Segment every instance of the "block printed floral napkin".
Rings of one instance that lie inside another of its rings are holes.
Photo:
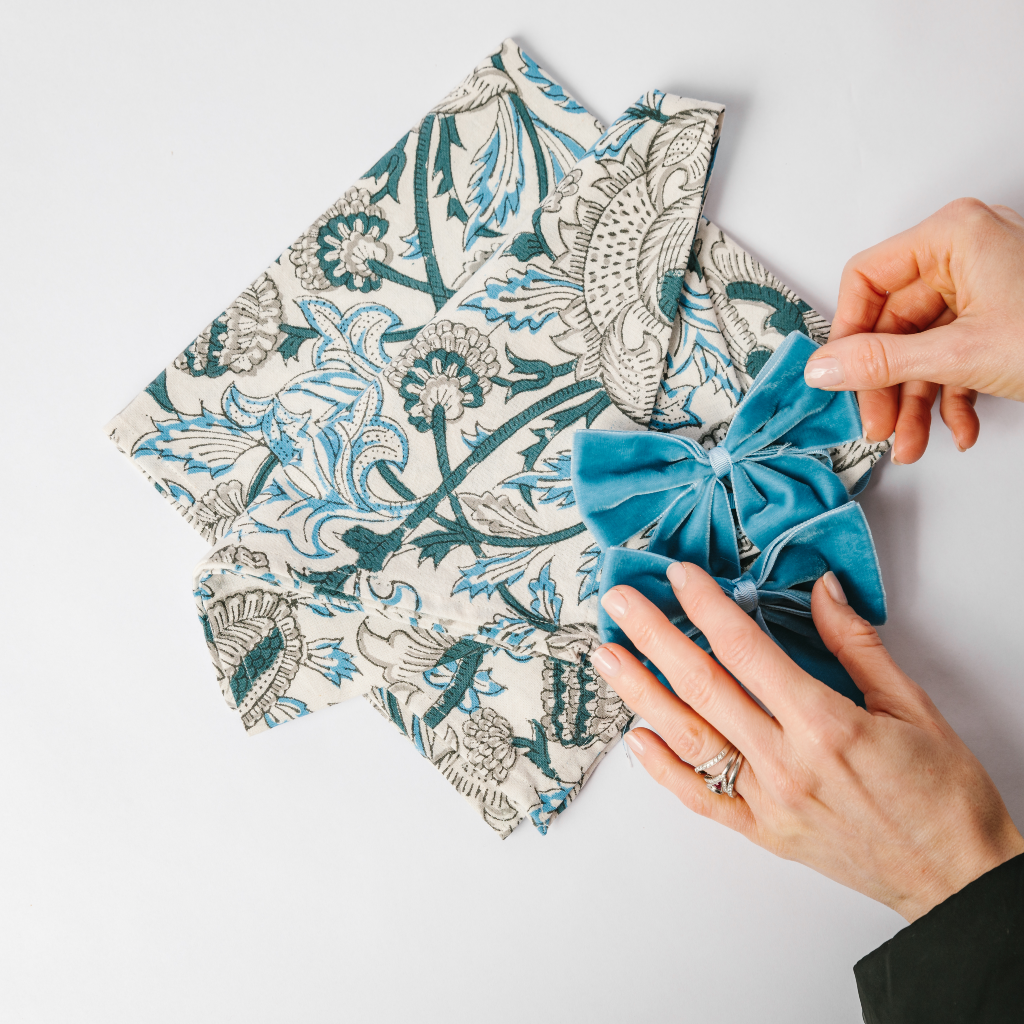
[[[606,130],[510,39],[389,150],[108,426],[110,436],[214,548],[197,568],[195,598],[223,694],[250,732],[261,731],[362,694],[431,761],[502,837],[527,816],[542,831],[570,802],[628,722],[630,713],[592,666],[601,555],[576,511],[570,479],[572,434],[581,429],[678,431],[710,447],[723,437],[738,401],[777,345],[794,329],[823,341],[828,323],[701,214],[722,121],[722,106],[649,91]],[[857,441],[832,453],[834,466],[852,491],[885,447]]]

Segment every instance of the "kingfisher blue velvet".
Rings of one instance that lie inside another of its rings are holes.
[[[810,594],[814,581],[830,569],[838,577],[853,609],[876,625],[886,621],[886,603],[880,571],[868,525],[859,504],[850,502],[787,530],[765,548],[749,570],[736,578],[715,578],[719,584],[797,664],[808,673],[863,706],[863,696],[841,664],[820,639],[810,616]],[[673,559],[645,551],[615,547],[606,552],[601,584],[601,596],[615,585],[628,584],[642,593],[703,649],[711,651],[707,639],[684,614],[665,575]],[[602,608],[597,616],[601,641],[618,643],[640,656],[631,642]]]
[[[862,426],[855,397],[849,392],[831,393],[806,386],[802,369],[817,345],[800,332],[792,332],[770,358],[741,402],[722,442],[709,451],[690,437],[653,431],[580,431],[575,435],[571,470],[575,497],[584,521],[603,550],[620,544],[657,521],[648,549],[653,553],[695,562],[718,576],[738,577],[740,562],[732,511],[733,506],[743,531],[760,550],[793,526],[845,503],[850,495],[833,469],[827,450],[862,436]]]

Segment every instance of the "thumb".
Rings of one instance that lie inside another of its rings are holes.
[[[874,627],[850,607],[836,575],[830,571],[816,582],[813,589],[811,605],[813,621],[825,646],[835,655],[864,695],[868,712],[887,714],[905,721],[917,721],[930,716],[931,701],[920,687],[903,672],[891,657]]]
[[[914,334],[863,333],[850,335],[825,344],[810,357],[805,367],[805,381],[809,386],[829,390],[874,390],[914,380],[923,380],[941,384],[956,385],[979,390],[980,375],[967,357],[978,349],[972,344],[971,331],[960,322],[955,322]]]

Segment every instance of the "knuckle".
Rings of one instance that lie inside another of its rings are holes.
[[[957,221],[977,221],[983,219],[990,219],[992,215],[992,209],[982,201],[974,197],[967,196],[953,200],[946,208]]]
[[[879,339],[869,335],[852,352],[852,368],[857,378],[866,387],[870,389],[882,387],[890,383],[890,367],[888,355],[884,345]]]
[[[885,650],[884,645],[877,631],[867,620],[860,616],[852,616],[845,631],[836,636],[836,648],[833,653],[842,659],[844,655],[848,656],[881,649]]]
[[[677,665],[671,678],[674,685],[678,685],[680,694],[687,703],[694,707],[705,707],[712,701],[715,688],[715,673],[711,663],[702,658],[699,664]]]
[[[810,788],[802,771],[788,771],[775,780],[773,796],[777,804],[791,811],[796,810],[803,806],[811,795]]]
[[[687,595],[687,606],[686,610],[688,618],[698,625],[702,625],[713,612],[713,600],[720,592],[716,584],[714,594],[706,587],[700,586],[693,588]]]
[[[847,705],[839,706],[834,693],[830,692],[822,694],[813,706],[805,710],[805,716],[801,730],[803,743],[815,756],[829,759],[842,755],[856,744],[864,732],[864,725],[859,716],[845,713],[848,709]]]
[[[663,737],[672,749],[689,764],[693,765],[701,763],[708,758],[703,756],[709,745],[709,729],[694,717],[687,716],[686,718],[675,722]]]
[[[730,627],[721,631],[717,640],[717,650],[737,675],[744,675],[757,668],[762,660],[761,654],[763,634],[748,628]]]
[[[630,623],[628,634],[638,649],[653,660],[658,653],[660,629],[658,623],[653,621],[647,616],[642,616],[636,622]]]

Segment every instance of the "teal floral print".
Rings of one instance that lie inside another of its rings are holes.
[[[741,397],[793,324],[820,341],[828,324],[701,214],[721,127],[721,106],[649,91],[607,130],[509,39],[377,161],[109,425],[113,440],[213,547],[196,569],[194,597],[223,695],[251,734],[361,695],[455,786],[500,837],[528,818],[542,833],[571,802],[631,719],[629,710],[591,664],[602,556],[580,519],[571,484],[572,433],[590,428],[679,431],[709,447],[723,435]],[[832,453],[833,465],[852,489],[881,449],[861,440]]]
[[[315,223],[293,248],[290,256],[302,284],[308,291],[321,291],[342,286],[351,291],[369,292],[381,288],[381,274],[393,258],[392,248],[382,240],[390,227],[381,207],[372,201],[368,189],[353,187]]]
[[[458,420],[466,409],[479,408],[491,387],[490,376],[498,371],[497,353],[476,327],[444,320],[427,325],[394,363],[387,373],[387,380],[400,391],[411,424],[419,431],[431,431],[435,413],[446,420]]]

